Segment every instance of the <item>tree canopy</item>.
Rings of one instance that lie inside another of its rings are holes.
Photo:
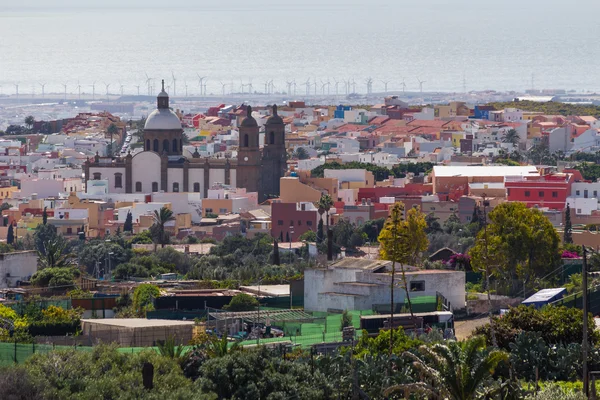
[[[490,222],[486,229],[479,231],[476,244],[470,251],[472,259],[472,264],[475,269],[485,270],[486,263],[489,264],[491,274],[499,278],[509,279],[517,278],[528,282],[536,278],[540,278],[554,270],[559,258],[559,237],[551,222],[538,209],[526,207],[525,203],[512,202],[501,204],[494,208],[488,215]]]

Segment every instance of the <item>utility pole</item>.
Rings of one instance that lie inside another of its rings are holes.
[[[588,290],[587,277],[588,273],[587,268],[587,251],[585,246],[582,246],[583,252],[582,278],[583,300],[583,341],[582,345],[583,371],[583,391],[586,398],[589,398],[589,388],[588,357]]]

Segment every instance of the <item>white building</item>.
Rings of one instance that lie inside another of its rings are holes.
[[[307,269],[304,273],[304,306],[306,311],[327,312],[332,311],[385,309],[389,310],[391,277],[389,272],[391,268],[391,261],[350,258],[345,258],[325,268]],[[454,309],[464,309],[466,305],[465,276],[464,271],[434,270],[415,270],[406,273],[411,296],[435,296],[439,292],[449,301]],[[399,284],[394,291],[395,303],[400,305],[405,302],[406,293]],[[401,274],[397,272],[399,283]]]

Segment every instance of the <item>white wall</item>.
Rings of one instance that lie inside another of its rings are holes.
[[[0,288],[15,287],[17,282],[25,280],[37,271],[37,255],[35,251],[26,251],[22,252],[19,252],[0,254]]]

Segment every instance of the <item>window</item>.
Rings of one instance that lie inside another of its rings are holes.
[[[156,182],[152,182],[152,192],[158,192],[158,183]]]
[[[543,191],[539,191],[538,195],[539,195],[540,198],[543,198],[545,194]]]
[[[163,142],[163,151],[167,153],[169,152],[169,141],[168,139],[164,139]]]
[[[154,152],[159,152],[159,143],[158,139],[154,139],[153,144],[153,148]]]
[[[530,191],[525,191],[525,197],[530,197]]]
[[[115,176],[114,183],[114,187],[117,188],[122,188],[122,173],[115,173],[114,176]]]
[[[577,214],[581,214],[581,209],[577,209],[576,212]]]
[[[584,190],[584,198],[588,198],[588,190]]]
[[[206,208],[205,211],[206,214],[213,213],[213,209],[211,208]]]
[[[597,190],[596,189],[593,193],[593,195],[596,199],[598,195],[598,194]]]
[[[101,178],[101,173],[93,173],[93,179],[96,180],[100,180]]]
[[[425,291],[425,282],[423,281],[414,281],[410,282],[410,291],[418,292],[421,291]]]
[[[220,214],[224,214],[228,213],[228,209],[226,208],[220,208],[219,211]]]
[[[507,196],[510,196],[510,188],[507,188],[506,190]]]
[[[312,226],[313,225],[312,220],[311,222],[310,220],[306,222],[307,227],[308,226]]]
[[[278,226],[282,226],[283,224],[283,220],[278,220]]]
[[[294,221],[292,220],[290,220],[290,226],[294,226]]]
[[[576,192],[576,196],[580,196],[580,192],[578,189]]]
[[[173,185],[173,192],[179,192],[179,184],[178,182],[174,182]]]
[[[194,192],[199,193],[200,191],[200,184],[197,182],[196,181],[193,185],[193,190]]]
[[[300,220],[298,220],[298,226],[301,226],[302,225],[302,221]]]
[[[270,139],[269,143],[272,144],[276,143],[275,142],[275,135],[273,131],[271,131],[270,134]]]
[[[72,228],[68,227],[70,228],[67,228],[67,234],[72,234]]]
[[[172,142],[172,150],[173,152],[177,152],[177,151],[179,147],[177,139],[173,139]]]
[[[554,191],[552,193],[552,197],[555,198],[559,197],[558,196],[558,192]]]
[[[151,146],[150,141],[148,138],[146,141],[146,145],[145,149],[146,151],[150,151],[151,150]]]
[[[138,181],[137,183],[136,181],[135,188],[136,192],[142,192],[142,183]]]
[[[248,147],[249,145],[249,138],[247,134],[245,134],[243,140],[243,147]]]

